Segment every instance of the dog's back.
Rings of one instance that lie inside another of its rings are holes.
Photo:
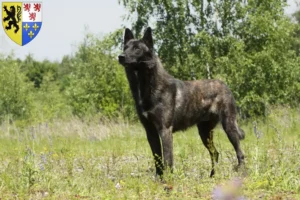
[[[181,83],[176,84],[176,91],[175,114],[173,127],[173,131],[183,130],[198,123],[202,121],[208,121],[212,118],[216,119],[221,120],[223,115],[229,115],[233,118],[237,117],[236,116],[236,107],[234,98],[229,88],[221,81],[208,79],[210,80],[185,81],[175,80]],[[243,131],[241,129],[240,138],[244,137]]]

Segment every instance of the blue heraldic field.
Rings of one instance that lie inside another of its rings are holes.
[[[28,43],[34,39],[38,34],[41,28],[42,24],[42,22],[23,22],[22,25],[22,46],[26,45]]]

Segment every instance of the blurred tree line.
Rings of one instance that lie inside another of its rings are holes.
[[[118,50],[116,51],[115,44],[122,42],[114,39],[122,37],[122,31],[117,31],[101,39],[99,39],[90,34],[86,35],[73,56],[64,56],[61,62],[52,62],[45,60],[41,62],[34,60],[33,56],[29,55],[23,60],[17,59],[12,55],[0,55],[0,80],[1,84],[0,95],[0,120],[16,120],[28,122],[39,122],[59,118],[66,118],[74,115],[83,118],[97,115],[101,117],[116,118],[121,117],[131,120],[135,119],[134,108],[124,71],[116,59]]]
[[[230,1],[220,0],[156,0],[152,1],[118,0],[127,9],[128,13],[124,19],[132,21],[132,29],[138,38],[147,26],[151,26],[154,30],[154,34],[156,51],[168,71],[177,78],[188,80],[210,78],[220,79],[227,83],[234,93],[240,111],[243,117],[249,117],[259,115],[266,115],[271,105],[297,106],[300,101],[300,10],[291,17],[285,16],[284,11],[287,2],[283,0],[270,0],[266,1],[254,0],[234,0]],[[122,47],[123,28],[102,38],[98,38],[88,33],[78,47],[76,53],[71,56],[64,56],[60,62],[36,61],[32,55],[28,55],[24,60],[17,59],[12,55],[0,55],[0,120],[43,121],[58,118],[66,118],[72,116],[85,117],[98,115],[113,118],[125,118],[131,120],[135,119],[135,110],[124,71],[117,61],[117,56]]]

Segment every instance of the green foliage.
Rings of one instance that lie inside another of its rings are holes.
[[[296,52],[299,57],[300,55],[300,9],[296,11],[293,15],[294,18],[296,23],[296,29],[294,34],[295,40],[294,45],[293,45]]]
[[[121,114],[125,117],[130,117],[134,111],[126,77],[124,71],[115,58],[117,57],[112,47],[115,43],[110,36],[100,40],[91,35],[87,35],[84,41],[80,46],[75,56],[71,60],[69,64],[75,68],[69,75],[69,82],[65,92],[73,109],[74,114],[81,116],[98,114],[110,117],[116,117]]]
[[[34,105],[31,111],[31,115],[29,121],[37,122],[41,123],[53,119],[64,119],[72,115],[72,109],[63,93],[60,90],[59,84],[55,81],[52,74],[48,74],[43,76],[43,82],[38,89],[36,87],[33,91],[33,97]]]
[[[56,118],[63,118],[71,115],[71,109],[67,102],[67,101],[60,89],[59,84],[56,82],[57,72],[56,68],[59,64],[47,61],[39,62],[34,60],[30,55],[23,61],[15,59],[13,55],[9,55],[0,57],[0,80],[1,84],[0,93],[0,118],[1,124],[7,117],[11,121],[18,120],[18,125],[23,126],[29,123],[35,123],[53,119]],[[35,68],[34,66],[39,66],[38,68],[43,72],[42,74],[33,72]]]
[[[128,9],[128,16],[133,22],[132,26],[137,35],[140,35],[143,28],[150,25],[155,28],[154,33],[158,52],[166,68],[175,76],[182,79],[207,78],[217,78],[226,82],[232,90],[242,112],[246,116],[266,114],[268,105],[273,104],[285,104],[296,105],[299,99],[299,76],[300,70],[299,59],[294,49],[295,40],[294,36],[296,27],[284,13],[286,1],[282,0],[261,1],[257,0],[242,1],[238,0],[230,1],[224,1],[164,0],[148,1],[124,0],[119,2]]]
[[[30,112],[32,101],[30,93],[32,86],[26,79],[26,77],[22,72],[21,74],[20,65],[13,58],[12,56],[6,56],[8,57],[1,56],[0,61],[0,121],[7,117],[11,120],[20,119],[28,117]]]
[[[29,80],[33,82],[35,87],[38,88],[40,87],[43,81],[45,75],[47,75],[47,73],[51,73],[53,75],[53,79],[57,77],[57,71],[58,63],[54,62],[51,62],[47,60],[42,61],[44,62],[39,62],[33,59],[33,57],[30,53],[29,55],[27,55],[24,61],[20,63],[22,71],[24,72],[29,79]]]
[[[2,87],[0,97],[0,115],[3,119],[7,117],[14,119],[19,120],[18,124],[23,126],[27,123],[37,123],[58,118],[65,118],[74,115],[79,116],[83,118],[97,115],[111,118],[114,117],[123,117],[131,120],[136,118],[134,106],[129,88],[123,68],[118,63],[116,59],[118,51],[121,46],[122,31],[118,30],[101,39],[87,33],[85,40],[79,46],[74,56],[64,56],[61,62],[37,61],[29,54],[24,61],[14,58],[13,56],[1,57],[0,62],[0,66]]]

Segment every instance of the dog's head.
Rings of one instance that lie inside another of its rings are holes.
[[[148,27],[142,39],[138,40],[134,38],[133,34],[130,29],[126,28],[125,30],[124,41],[124,47],[123,52],[122,54],[118,56],[119,62],[122,65],[126,67],[129,66],[134,66],[137,64],[149,61],[152,59],[153,53],[153,46],[152,31],[150,27]]]

